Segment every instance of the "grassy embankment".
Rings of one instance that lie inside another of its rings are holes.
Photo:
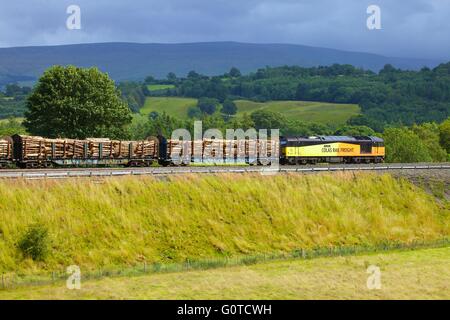
[[[0,291],[0,299],[450,299],[450,248],[441,248],[349,257],[320,258],[311,260],[298,260],[263,263],[257,265],[178,273],[156,274],[134,277],[105,278],[100,280],[82,281],[80,290],[67,290],[64,280],[54,284],[31,289],[27,287],[14,290]],[[367,269],[369,265],[379,266],[381,273],[381,289],[369,290],[366,285],[368,276]]]
[[[290,119],[310,122],[343,124],[352,116],[360,113],[359,105],[351,104],[340,104],[320,102],[294,101],[273,101],[262,103],[254,102],[246,100],[237,100],[236,103],[238,109],[237,116],[241,116],[245,113],[249,114],[257,110],[266,110],[279,112]],[[198,100],[189,98],[169,97],[148,97],[145,105],[140,111],[142,115],[147,115],[152,111],[156,111],[160,113],[164,111],[171,116],[181,119],[189,119],[187,114],[189,107],[196,106]]]
[[[373,245],[388,242],[428,241],[446,237],[450,234],[449,209],[446,203],[437,202],[434,198],[405,180],[397,180],[388,175],[336,173],[335,174],[262,176],[258,175],[179,176],[160,179],[149,177],[110,178],[100,182],[94,180],[34,181],[6,180],[0,181],[0,272],[29,274],[61,270],[72,264],[79,265],[84,270],[137,265],[146,262],[172,263],[200,259],[289,252],[302,248],[354,245]],[[29,226],[37,223],[49,229],[50,251],[44,261],[35,261],[23,256],[17,245]]]

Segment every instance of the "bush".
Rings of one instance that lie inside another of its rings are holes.
[[[235,115],[237,112],[237,107],[235,103],[231,100],[228,99],[224,101],[222,109],[222,113],[223,113],[227,115]]]
[[[49,247],[48,229],[44,226],[40,224],[36,224],[29,227],[27,231],[19,242],[18,246],[21,251],[25,257],[29,257],[36,261],[44,261],[47,255],[48,255]]]
[[[211,115],[216,111],[219,104],[219,102],[217,99],[213,98],[200,98],[198,101],[197,106],[202,112],[207,114]]]
[[[433,160],[428,151],[427,147],[417,134],[408,128],[389,128],[384,131],[383,137],[385,141],[386,149],[386,162],[401,163],[424,162],[430,162]]]
[[[196,106],[190,106],[187,113],[189,118],[200,118],[202,114],[201,110]]]

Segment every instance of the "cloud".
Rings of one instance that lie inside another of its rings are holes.
[[[448,19],[450,12],[450,2],[438,0],[314,0],[225,0],[137,0],[131,1],[111,0],[17,0],[9,2],[1,0],[0,15],[0,46],[48,45],[87,42],[108,42],[112,41],[173,43],[178,42],[231,41],[270,43],[293,43],[357,51],[371,52],[394,56],[399,56],[448,59],[450,50],[450,23]],[[366,27],[366,8],[373,3],[381,7],[382,30],[369,31]],[[74,3],[81,7],[82,29],[69,31],[64,27],[67,19],[66,8]]]

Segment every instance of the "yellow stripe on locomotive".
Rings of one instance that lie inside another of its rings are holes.
[[[333,143],[314,145],[309,146],[291,147],[286,147],[285,153],[287,157],[340,157],[363,156],[384,156],[385,152],[385,147],[372,147],[371,152],[365,153],[361,153],[361,146],[358,144],[342,143],[336,142],[338,143]]]

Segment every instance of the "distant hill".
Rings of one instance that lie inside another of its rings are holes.
[[[159,78],[165,77],[168,72],[173,72],[182,77],[192,70],[208,75],[222,74],[234,66],[238,68],[244,73],[254,71],[258,68],[268,66],[293,65],[306,66],[329,65],[335,63],[348,64],[376,71],[382,68],[385,64],[389,63],[399,68],[417,70],[424,66],[433,67],[442,61],[407,58],[394,58],[368,53],[352,52],[290,44],[255,44],[231,42],[212,42],[208,43],[162,44],[114,43],[103,43],[30,47],[0,48],[0,85],[15,81],[32,81],[38,78],[45,69],[54,64],[66,65],[70,64],[85,67],[96,66],[101,70],[109,73],[112,78],[118,81],[127,80],[141,80],[149,74]]]

